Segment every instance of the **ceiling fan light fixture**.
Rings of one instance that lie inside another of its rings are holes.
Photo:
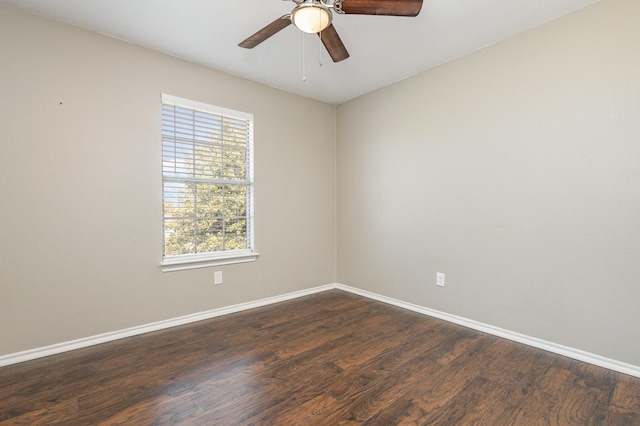
[[[329,9],[326,7],[313,0],[308,0],[295,7],[291,14],[291,21],[297,28],[304,32],[314,34],[322,31],[330,25],[332,20],[332,15]]]

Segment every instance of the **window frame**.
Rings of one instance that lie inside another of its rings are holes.
[[[162,243],[160,267],[163,272],[167,272],[190,269],[241,263],[255,261],[259,255],[255,250],[254,215],[254,177],[253,173],[254,163],[253,138],[253,128],[254,120],[251,114],[162,93],[161,101],[161,110],[167,104],[199,111],[224,117],[248,121],[249,135],[247,142],[248,166],[246,184],[248,195],[246,216],[248,233],[247,237],[249,248],[246,249],[175,255],[165,256],[165,193],[164,186],[166,177],[164,171],[164,152],[161,153],[162,217]],[[164,142],[161,134],[161,150],[163,151]],[[171,176],[168,181],[177,180]]]

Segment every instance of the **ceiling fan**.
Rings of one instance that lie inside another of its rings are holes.
[[[424,0],[290,0],[296,5],[290,14],[284,15],[266,26],[240,43],[240,47],[249,49],[253,48],[293,23],[300,30],[307,33],[318,33],[326,49],[334,62],[339,62],[348,58],[349,54],[332,23],[332,11],[339,14],[349,14],[416,17],[420,11]]]

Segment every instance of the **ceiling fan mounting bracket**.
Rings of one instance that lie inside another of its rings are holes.
[[[342,9],[342,4],[343,0],[335,0],[333,3],[333,8],[336,13],[341,14],[345,14],[345,13]]]
[[[335,12],[339,14],[344,14],[342,7],[343,0],[289,0],[298,5],[311,2],[319,4],[329,9],[331,9]],[[282,0],[285,1],[290,1],[288,0]]]

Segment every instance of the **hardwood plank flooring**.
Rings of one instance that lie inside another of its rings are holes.
[[[0,368],[0,425],[175,425],[495,425],[640,425],[640,379],[631,377],[337,290],[285,302],[11,366]]]

